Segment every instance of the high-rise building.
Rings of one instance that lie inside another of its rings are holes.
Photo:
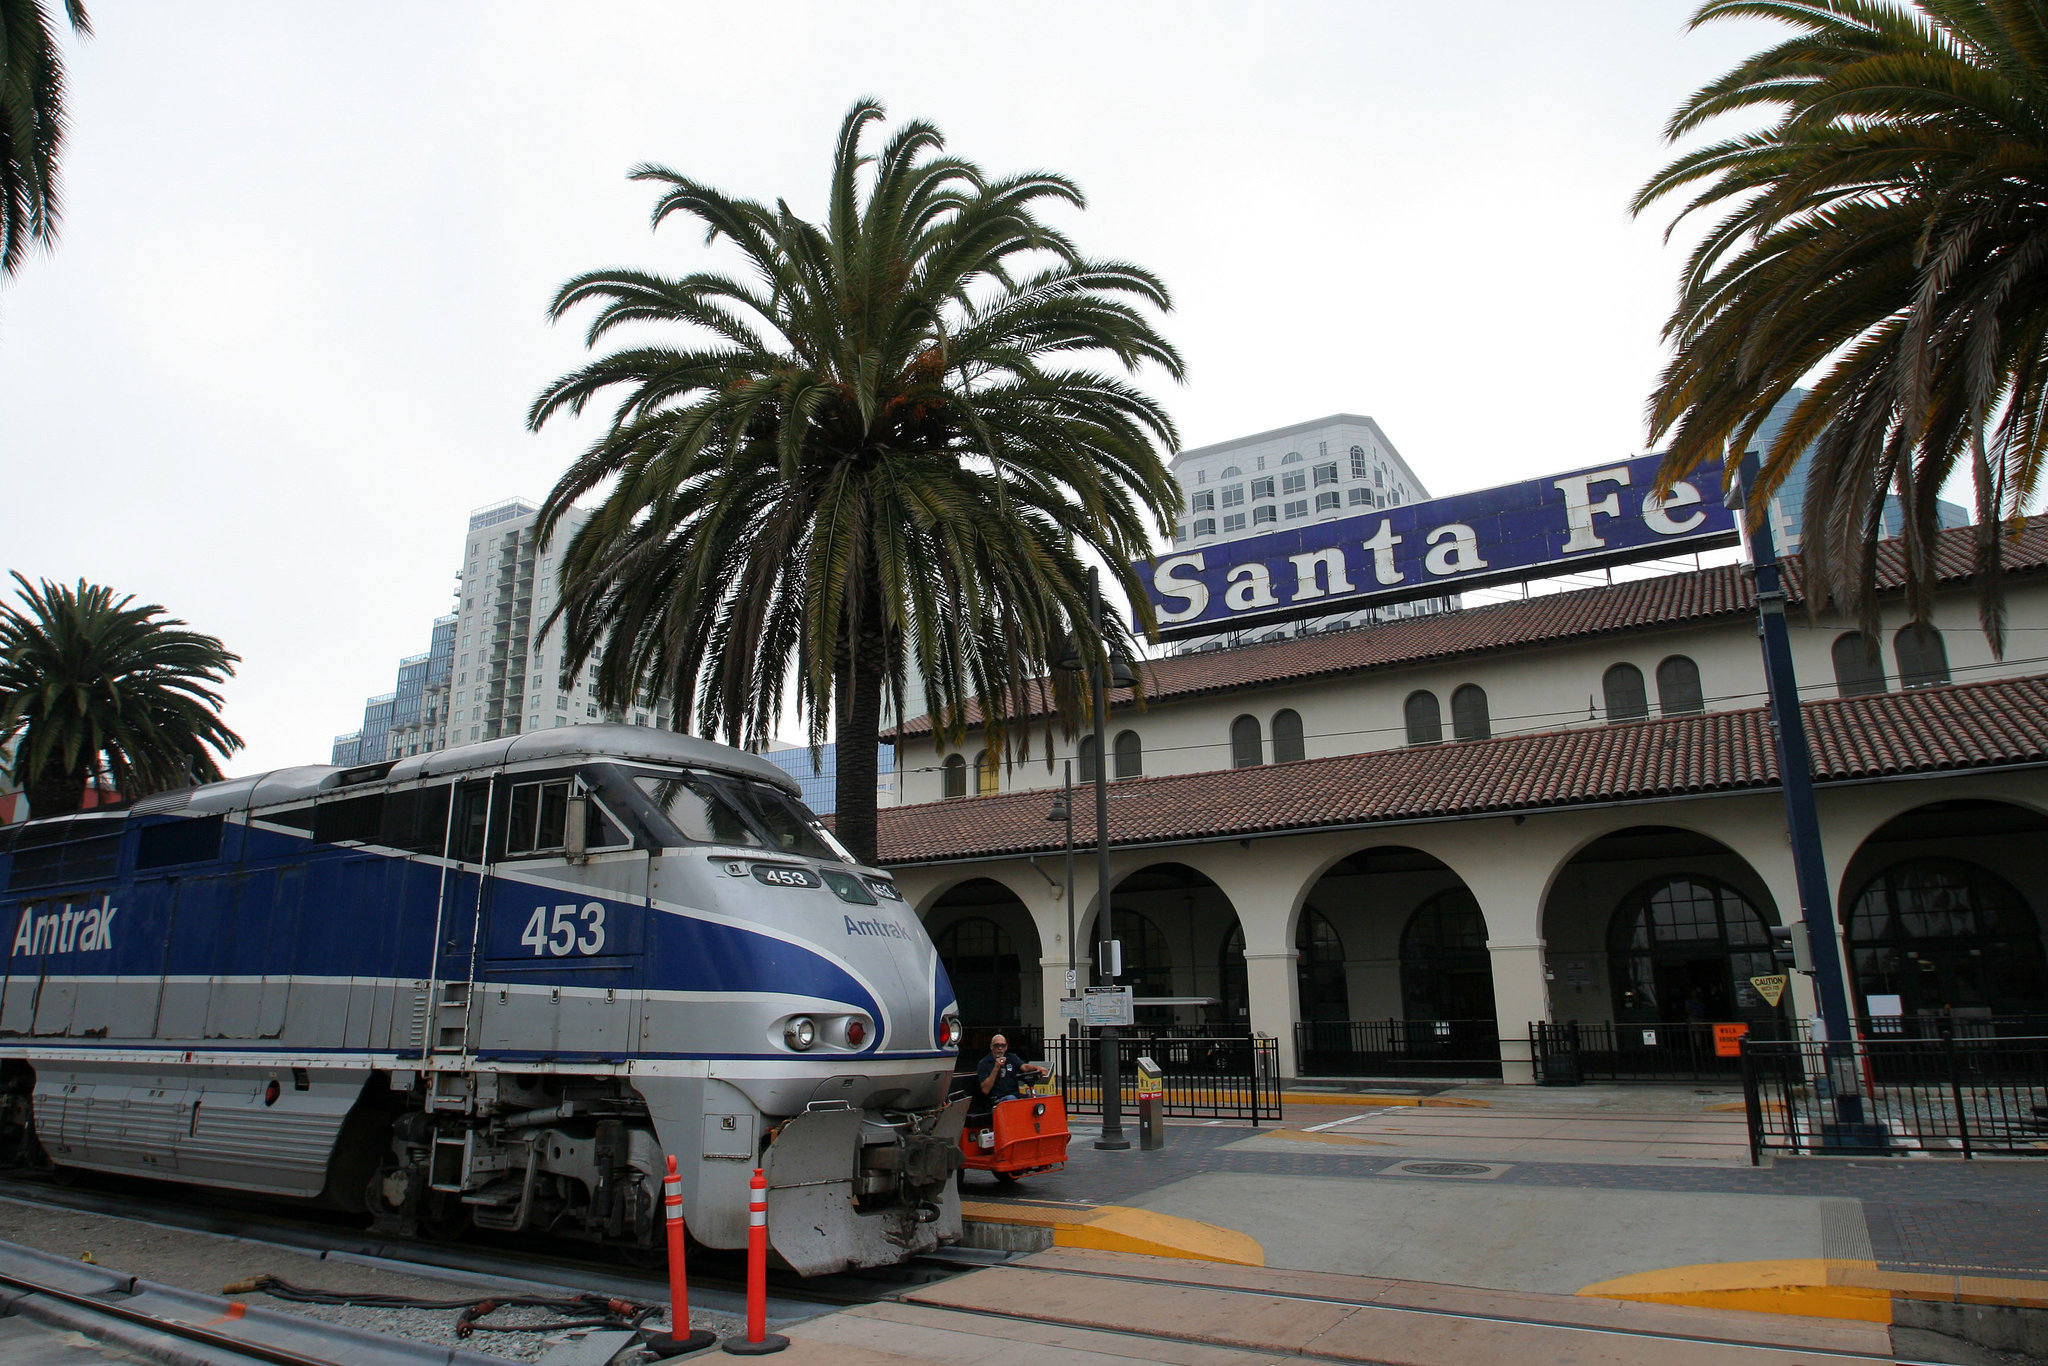
[[[589,514],[573,507],[561,518],[553,539],[543,545],[537,538],[539,510],[527,500],[512,498],[472,512],[457,578],[456,611],[435,621],[428,652],[401,659],[394,691],[367,700],[361,730],[335,739],[333,764],[366,764],[519,732],[600,720],[667,727],[670,717],[666,700],[644,697],[625,710],[601,708],[594,693],[595,666],[588,666],[573,677],[566,674],[560,627],[546,625],[558,599],[560,551]]]
[[[1175,527],[1175,549],[1190,549],[1425,500],[1431,495],[1372,417],[1351,414],[1336,415],[1177,453],[1167,466],[1183,489],[1183,511]],[[1176,645],[1178,652],[1347,628],[1444,609],[1454,604],[1454,598],[1436,598],[1347,612],[1249,632],[1194,639]]]
[[[1801,549],[1804,503],[1812,456],[1811,446],[1801,454],[1772,498],[1772,517],[1777,530],[1779,554],[1790,555]],[[1776,404],[1757,433],[1754,445],[1759,454],[1769,451],[1795,407],[1807,396],[1807,391],[1795,388]],[[1904,534],[1903,501],[1895,494],[1887,494],[1881,519],[1883,539],[1896,539]],[[1937,524],[1943,530],[1971,524],[1972,514],[1959,504],[1937,499],[1936,506]]]

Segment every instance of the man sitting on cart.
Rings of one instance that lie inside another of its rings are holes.
[[[999,1033],[990,1039],[990,1053],[980,1061],[978,1068],[979,1090],[990,1104],[1019,1096],[1022,1073],[1034,1072],[1042,1076],[1049,1075],[1049,1070],[1040,1064],[1022,1061],[1009,1052],[1006,1038]]]

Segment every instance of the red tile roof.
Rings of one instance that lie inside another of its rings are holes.
[[[1423,820],[1776,787],[1777,773],[1765,712],[1756,709],[1385,751],[1249,768],[1115,782],[1110,789],[1111,843],[1134,845],[1311,830],[1318,827]],[[1817,782],[1844,782],[1896,774],[1953,771],[2048,762],[2048,675],[1808,703],[1803,707]],[[1046,789],[881,810],[880,862],[895,865],[1026,854],[1060,847],[1064,829],[1045,819],[1052,793]],[[1077,838],[1092,838],[1092,805],[1084,800],[1077,814]]]
[[[1695,622],[1754,611],[1753,585],[1745,566],[1729,565],[1463,610],[1409,618],[1372,627],[1144,662],[1148,701],[1155,702],[1312,679]],[[1937,548],[1937,569],[1941,581],[1954,584],[1971,576],[1974,528],[1943,532]],[[2006,566],[2009,575],[2048,569],[2048,523],[2035,523],[2007,546]],[[1904,585],[1902,543],[1889,541],[1879,548],[1877,578],[1880,589],[1892,590]],[[902,729],[906,739],[931,734],[929,717],[916,717]],[[1795,601],[1802,599],[1797,564],[1788,564],[1788,587]],[[1034,715],[1045,714],[1044,697]]]

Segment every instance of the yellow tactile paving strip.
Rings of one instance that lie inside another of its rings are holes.
[[[1491,1102],[1478,1098],[1351,1093],[1283,1091],[1282,1096],[1283,1105],[1336,1106],[1361,1109],[1404,1106],[1454,1108],[1492,1108]]]
[[[2048,1309],[2048,1280],[1940,1275],[1884,1271],[1871,1261],[1816,1258],[1681,1266],[1627,1276],[1583,1287],[1577,1294],[1584,1296],[1888,1323],[1893,1321],[1893,1302],[1900,1299]]]
[[[1263,1246],[1249,1235],[1216,1225],[1141,1209],[1113,1205],[1093,1206],[1032,1202],[961,1201],[962,1216],[966,1221],[1051,1228],[1055,1247],[1089,1249],[1262,1267],[1266,1261]]]

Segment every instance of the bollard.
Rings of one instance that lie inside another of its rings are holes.
[[[674,1155],[667,1156],[665,1182],[666,1229],[671,1299],[670,1329],[668,1334],[650,1336],[644,1346],[662,1359],[707,1349],[718,1340],[708,1330],[693,1330],[690,1325],[685,1256],[686,1233],[680,1179]]]
[[[762,1169],[755,1168],[750,1184],[747,1278],[747,1325],[745,1342],[729,1338],[723,1344],[725,1352],[742,1355],[766,1354],[780,1351],[788,1345],[787,1337],[766,1332],[766,1261],[767,1257],[766,1182]]]

